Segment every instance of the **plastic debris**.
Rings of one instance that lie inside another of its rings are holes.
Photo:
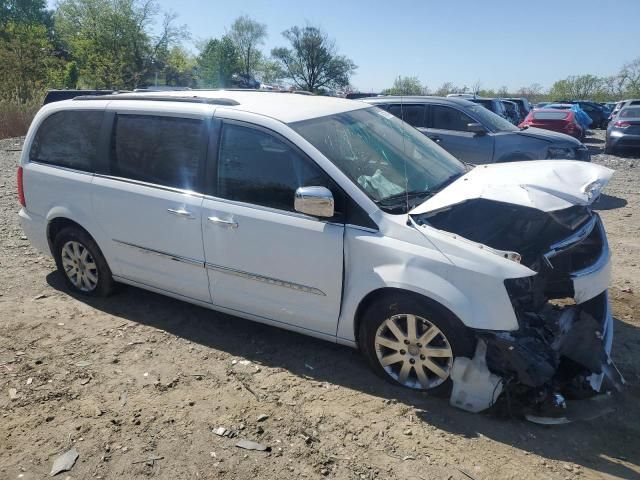
[[[257,421],[260,422],[267,420],[269,417],[270,416],[266,414],[262,414],[257,417]]]
[[[266,451],[270,451],[270,447],[266,446],[266,445],[248,440],[243,440],[239,441],[236,445],[236,447],[237,447],[249,450]]]
[[[73,467],[79,455],[75,447],[56,458],[53,464],[50,476],[54,476],[61,472],[68,471]]]

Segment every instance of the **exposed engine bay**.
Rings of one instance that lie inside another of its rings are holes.
[[[481,411],[493,405],[502,392],[530,407],[530,420],[546,424],[548,415],[561,416],[566,406],[564,399],[584,398],[622,388],[624,380],[610,359],[613,331],[607,289],[610,273],[610,255],[605,232],[599,217],[588,205],[575,205],[551,211],[484,198],[474,198],[430,212],[412,215],[418,225],[428,225],[500,251],[517,252],[516,260],[537,273],[533,276],[509,279],[504,282],[520,327],[514,331],[475,331],[479,344],[474,359],[457,359],[452,372],[454,386],[451,404],[470,411]]]

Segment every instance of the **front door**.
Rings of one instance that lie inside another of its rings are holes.
[[[431,117],[428,128],[420,129],[423,133],[433,140],[459,160],[475,164],[493,163],[494,139],[493,134],[489,133],[483,135],[468,131],[467,124],[477,122],[459,109],[441,105],[430,105]]]
[[[117,114],[112,132],[110,162],[107,174],[94,177],[92,192],[93,212],[107,242],[109,257],[114,275],[160,289],[205,302],[211,301],[204,261],[201,227],[203,195],[199,193],[199,180],[202,176],[207,136],[206,122],[200,119],[145,115]]]
[[[212,299],[216,305],[324,334],[335,335],[340,307],[342,284],[344,226],[340,219],[340,212],[330,221],[294,212],[294,192],[300,186],[325,186],[331,189],[335,197],[339,194],[326,175],[319,167],[285,139],[267,130],[236,122],[225,122],[220,140],[217,170],[211,197],[206,197],[203,204],[203,238]]]

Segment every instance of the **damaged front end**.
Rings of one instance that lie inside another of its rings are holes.
[[[610,275],[610,253],[604,228],[598,215],[591,210],[590,204],[597,196],[598,191],[586,204],[551,210],[523,204],[518,205],[490,198],[474,198],[430,212],[420,212],[412,216],[417,223],[452,233],[499,251],[517,251],[521,263],[537,274],[531,276],[507,279],[504,283],[518,321],[518,329],[513,331],[477,330],[478,346],[474,359],[456,359],[451,375],[454,385],[451,400],[452,405],[474,412],[483,410],[493,405],[502,392],[528,406],[530,420],[550,424],[549,416],[564,416],[565,399],[582,399],[621,388],[624,380],[611,360],[613,322],[607,292]]]

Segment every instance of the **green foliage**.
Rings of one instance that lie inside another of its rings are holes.
[[[418,78],[414,76],[410,77],[406,77],[398,76],[394,82],[393,87],[382,91],[383,94],[390,95],[424,95],[428,94],[428,89],[424,86],[422,84]]]
[[[52,15],[50,11],[46,9],[46,0],[0,0],[0,27],[3,31],[7,23],[34,24],[44,25],[49,30],[52,25]]]
[[[193,87],[197,86],[195,70],[196,66],[196,59],[188,53],[183,47],[178,46],[174,46],[169,51],[166,58],[166,63],[164,71],[165,81],[166,85],[176,86]]]
[[[82,85],[94,88],[121,89],[134,89],[148,73],[152,62],[152,51],[151,40],[148,30],[156,11],[154,0],[71,0],[61,0],[55,16],[56,29],[66,47],[77,63]]]
[[[204,45],[197,59],[197,68],[199,80],[199,85],[204,88],[223,88],[231,86],[231,76],[241,71],[241,64],[238,52],[233,42],[227,35],[219,39],[211,39]]]
[[[232,25],[228,35],[237,50],[240,60],[241,68],[241,72],[247,75],[254,75],[256,70],[262,59],[262,55],[258,47],[263,44],[267,36],[267,29],[266,25],[253,20],[248,15],[242,15],[235,20]]]
[[[48,37],[47,30],[43,24],[10,22],[4,25],[0,39],[0,99],[11,100],[16,100],[22,103],[27,103],[41,96],[42,91],[46,88],[50,77],[50,72],[57,69],[58,65],[52,56],[52,45]]]
[[[285,78],[287,74],[278,61],[271,59],[263,59],[256,69],[256,77],[260,79],[262,83],[271,84],[278,84]]]
[[[338,55],[334,40],[329,39],[326,33],[316,27],[308,25],[302,28],[295,26],[283,32],[283,36],[290,42],[290,48],[282,47],[274,48],[271,53],[273,59],[279,62],[286,77],[291,80],[298,88],[312,92],[317,91],[321,88],[336,89],[343,88],[349,85],[350,76],[354,73],[357,67],[353,61],[345,56]]]

